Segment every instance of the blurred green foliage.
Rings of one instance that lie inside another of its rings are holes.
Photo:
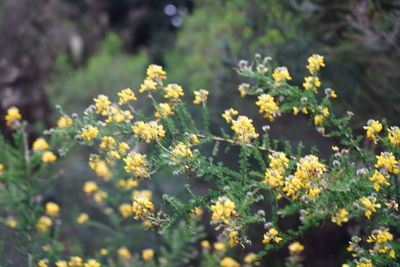
[[[146,67],[149,63],[149,58],[147,54],[143,52],[131,56],[123,52],[121,39],[114,33],[109,33],[101,44],[98,53],[89,58],[85,66],[77,69],[71,64],[67,54],[61,54],[58,58],[58,73],[48,85],[46,89],[53,105],[57,104],[64,107],[69,111],[77,111],[81,110],[92,102],[92,98],[96,97],[101,92],[107,94],[112,94],[122,89],[130,87],[136,88],[140,85],[141,79],[139,74],[143,73]]]

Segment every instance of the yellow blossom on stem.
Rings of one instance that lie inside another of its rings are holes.
[[[390,184],[387,180],[387,178],[381,173],[379,171],[375,170],[373,175],[370,177],[369,178],[370,181],[374,181],[374,185],[373,186],[376,191],[379,192],[380,187],[381,183],[383,185],[389,186]]]
[[[292,79],[289,73],[287,68],[285,67],[279,67],[274,70],[272,75],[276,83],[280,83],[282,81],[290,80]]]
[[[103,203],[106,198],[108,197],[108,193],[104,191],[98,190],[100,191],[95,192],[93,196],[93,198],[96,203]]]
[[[211,246],[209,241],[207,240],[202,240],[201,242],[201,246],[206,249],[210,248],[210,246]]]
[[[234,247],[235,245],[239,243],[239,239],[238,238],[239,232],[237,231],[232,231],[230,232],[229,233],[229,243],[230,247]]]
[[[123,159],[125,163],[124,170],[129,173],[133,173],[136,177],[140,178],[144,178],[149,177],[149,170],[147,165],[146,156],[146,155],[138,153],[129,153],[126,158]]]
[[[231,108],[227,110],[225,110],[225,111],[222,115],[222,117],[227,121],[225,122],[229,123],[233,120],[232,116],[240,114],[239,113],[238,111]]]
[[[290,244],[288,248],[291,253],[299,253],[303,251],[304,250],[304,246],[300,243],[299,242],[295,242],[291,244]]]
[[[118,104],[121,105],[122,105],[128,102],[137,100],[137,99],[134,93],[130,88],[125,88],[127,89],[124,89],[119,92],[118,91],[119,100]]]
[[[149,198],[144,195],[139,195],[134,199],[132,207],[132,210],[134,214],[134,218],[137,219],[142,218],[140,219],[144,220],[149,216],[153,214],[154,206],[154,205]]]
[[[373,120],[369,120],[366,126],[362,127],[366,130],[366,136],[367,138],[372,140],[376,145],[377,142],[377,134],[383,129],[383,125],[378,121]]]
[[[258,95],[258,100],[256,103],[256,105],[260,107],[259,112],[260,113],[265,113],[264,116],[264,117],[269,119],[270,121],[274,121],[275,117],[278,115],[279,107],[277,103],[275,101],[274,97],[268,94],[263,94],[259,96]]]
[[[228,257],[224,257],[220,262],[220,266],[223,267],[240,267],[240,264],[232,258]]]
[[[375,165],[375,169],[376,168],[384,167],[389,173],[397,174],[400,172],[398,162],[392,152],[383,152],[378,156],[376,156],[377,162]]]
[[[195,98],[193,102],[195,104],[201,104],[199,103],[205,104],[207,101],[209,93],[207,90],[201,89],[197,91],[194,91],[195,97]]]
[[[216,222],[222,222],[225,224],[229,224],[229,220],[233,217],[238,215],[236,211],[236,204],[226,197],[219,197],[215,204],[211,205],[212,215],[211,219]]]
[[[130,148],[128,144],[124,142],[120,142],[118,145],[119,152],[123,155],[125,155]]]
[[[372,214],[372,213],[376,212],[377,207],[378,208],[381,208],[381,204],[375,202],[378,200],[374,197],[370,196],[371,197],[363,197],[359,199],[359,200],[364,207],[366,208],[364,214],[369,220]]]
[[[326,168],[327,167],[323,164],[319,162],[319,158],[313,155],[308,155],[302,158],[301,158],[297,165],[296,171],[294,175],[301,180],[310,180],[312,179],[321,177]]]
[[[80,224],[82,224],[88,221],[89,219],[89,217],[87,213],[80,213],[78,217],[76,218],[76,222]]]
[[[38,261],[37,266],[40,267],[48,267],[49,262],[48,259],[42,259]]]
[[[219,242],[215,242],[213,246],[216,251],[225,251],[226,249],[225,243]]]
[[[42,160],[42,162],[46,163],[50,163],[56,161],[57,157],[54,153],[50,151],[47,151],[43,153],[41,158]]]
[[[321,114],[318,114],[314,116],[314,125],[317,126],[321,126],[325,121],[325,117]]]
[[[83,262],[82,258],[81,258],[77,256],[71,256],[69,261],[68,263],[69,267],[79,267],[83,266]]]
[[[232,123],[231,129],[235,132],[237,137],[241,142],[245,143],[249,143],[252,139],[256,138],[260,135],[259,134],[255,132],[255,129],[252,123],[253,121],[247,117],[245,116],[240,116],[236,119],[238,120],[233,120]]]
[[[104,160],[100,160],[99,156],[97,155],[91,155],[89,159],[89,166],[91,169],[95,171],[98,176],[103,178],[103,180],[107,181],[112,177],[112,173],[107,164]]]
[[[92,181],[88,181],[84,184],[83,189],[83,190],[86,194],[90,194],[98,190],[98,184],[97,186],[96,182]]]
[[[6,225],[11,228],[16,228],[17,224],[17,222],[15,218],[11,216],[10,216],[8,217],[7,217],[5,221],[5,225]]]
[[[310,77],[305,77],[305,82],[303,84],[304,89],[307,90],[311,90],[311,89],[316,93],[318,93],[318,89],[321,85],[320,79],[318,77],[308,76]]]
[[[168,103],[161,103],[157,106],[157,110],[154,115],[159,118],[167,117],[174,114],[173,110],[170,104]]]
[[[171,153],[179,157],[188,158],[194,157],[193,156],[193,155],[192,151],[191,151],[189,146],[183,142],[179,142],[172,148]]]
[[[111,102],[107,96],[100,94],[102,95],[98,95],[98,97],[94,99],[93,99],[95,103],[96,109],[96,113],[104,116],[108,113]]]
[[[39,138],[37,139],[33,142],[32,149],[36,151],[43,151],[48,149],[49,147],[49,146],[45,139],[43,138]]]
[[[286,169],[288,166],[289,160],[285,154],[286,153],[280,152],[274,152],[268,155],[268,157],[270,162],[269,165],[270,168],[277,171],[282,175],[284,174]]]
[[[142,256],[143,260],[148,261],[152,260],[154,256],[154,250],[152,249],[144,249],[142,252]]]
[[[151,80],[162,80],[166,79],[166,73],[163,69],[162,66],[152,64],[148,66],[146,73],[147,77],[146,79]]]
[[[18,108],[14,107],[12,107],[8,109],[7,112],[6,117],[5,115],[6,125],[8,127],[13,127],[13,125],[14,125],[22,119],[22,117]]]
[[[36,227],[40,232],[44,232],[48,230],[53,224],[53,223],[50,217],[46,216],[41,216],[36,223]]]
[[[119,248],[117,252],[119,256],[120,257],[125,260],[128,260],[132,258],[132,256],[129,250],[125,247],[120,247],[122,248]]]
[[[347,222],[348,222],[348,217],[346,216],[350,213],[345,209],[341,209],[337,211],[336,211],[330,220],[334,223],[340,226],[342,226],[342,223]]]
[[[238,89],[240,93],[240,95],[242,98],[247,95],[247,89],[251,88],[250,87],[250,85],[246,83],[243,83],[239,85]]]
[[[321,67],[325,67],[324,61],[324,57],[320,55],[316,54],[314,54],[308,58],[308,64],[306,67],[312,75],[314,75],[319,71]]]
[[[73,123],[73,121],[71,117],[67,116],[62,116],[64,117],[60,117],[57,122],[57,126],[60,128],[65,128],[71,126]]]
[[[90,140],[96,137],[99,133],[99,132],[98,128],[91,125],[89,125],[83,128],[82,129],[81,135],[80,135],[82,139],[86,140]]]
[[[104,121],[107,123],[116,122],[114,123],[119,123],[124,122],[129,123],[133,118],[133,116],[129,110],[123,110],[116,106],[111,106],[109,110],[107,119]]]
[[[261,182],[264,184],[269,184],[274,187],[282,186],[284,185],[283,178],[282,174],[280,172],[275,169],[268,168],[265,173],[265,179]]]
[[[247,263],[252,263],[257,260],[257,255],[254,253],[248,253],[244,258],[244,262]]]
[[[396,126],[393,126],[388,129],[388,139],[391,145],[398,147],[400,146],[400,128]]]
[[[164,97],[168,99],[169,98],[175,99],[179,99],[179,97],[184,95],[184,93],[182,87],[176,84],[169,84],[164,88],[165,92]]]
[[[100,254],[104,256],[107,255],[108,255],[108,250],[104,248],[100,249]]]
[[[278,236],[279,232],[274,228],[272,228],[268,230],[266,234],[264,234],[262,243],[264,244],[268,244],[272,241],[271,240],[277,243],[281,242],[283,239],[283,238]]]
[[[60,209],[59,205],[53,202],[47,202],[45,206],[45,213],[48,215],[53,217],[58,216],[58,214],[60,210]]]
[[[68,263],[67,262],[63,260],[60,260],[55,262],[56,267],[68,267]]]
[[[141,138],[146,140],[144,142],[149,143],[153,140],[159,140],[160,138],[165,136],[165,132],[163,126],[158,124],[156,121],[151,121],[147,123],[143,121],[137,121],[132,127],[135,137]]]
[[[101,265],[97,260],[93,259],[90,259],[86,261],[84,265],[84,267],[101,267]]]
[[[124,203],[119,206],[119,210],[122,216],[125,218],[129,217],[132,213],[132,205],[131,205],[127,203]]]
[[[152,80],[148,79],[147,80],[143,80],[145,81],[141,84],[141,86],[139,90],[140,93],[142,93],[146,91],[153,91],[157,90],[157,83]]]
[[[110,136],[104,136],[100,139],[102,140],[99,146],[102,150],[110,150],[114,149],[116,142],[114,138]]]

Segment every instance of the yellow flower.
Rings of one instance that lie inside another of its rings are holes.
[[[201,242],[201,246],[206,249],[210,248],[210,242],[207,240],[202,240]]]
[[[196,207],[191,210],[191,214],[198,216],[196,217],[201,217],[203,215],[203,211],[201,207]]]
[[[152,198],[152,192],[149,190],[134,190],[132,193],[132,198],[134,199],[138,198],[143,197],[150,199]]]
[[[76,219],[77,223],[82,224],[88,221],[89,219],[89,217],[87,213],[80,213],[78,217]]]
[[[278,171],[278,173],[282,175],[284,174],[286,169],[288,166],[289,160],[283,152],[274,152],[270,154],[269,155],[268,157],[270,161],[269,166],[272,169]]]
[[[130,148],[128,144],[124,142],[120,142],[118,145],[118,148],[121,154],[125,155]]]
[[[82,128],[81,138],[85,140],[90,140],[96,137],[99,133],[99,132],[98,128],[91,125],[85,126],[87,127]]]
[[[81,267],[83,265],[83,261],[82,258],[81,258],[77,256],[71,256],[69,261],[68,263],[69,267]]]
[[[324,123],[325,119],[325,117],[321,114],[317,114],[319,115],[315,115],[314,118],[314,125],[316,126],[320,126]]]
[[[297,164],[297,166],[296,171],[294,175],[298,178],[303,181],[305,180],[309,180],[317,178],[320,178],[325,170],[326,166],[323,164],[319,162],[319,158],[313,155],[308,155],[302,158],[301,158]]]
[[[3,164],[0,163],[0,175],[2,175],[5,168]]]
[[[298,242],[295,242],[288,246],[290,252],[293,253],[299,253],[303,251],[304,250],[304,246]]]
[[[370,196],[371,197],[363,197],[358,200],[363,204],[363,205],[366,209],[364,213],[369,220],[372,214],[372,213],[376,212],[376,208],[381,208],[381,204],[375,202],[378,200],[374,197]]]
[[[289,73],[287,68],[285,67],[279,67],[274,70],[272,75],[276,83],[280,83],[282,81],[290,80],[292,79]]]
[[[73,121],[71,117],[67,116],[64,116],[60,118],[59,119],[57,122],[57,126],[61,128],[65,128],[71,126],[73,123]]]
[[[347,222],[348,222],[348,217],[346,216],[350,213],[345,209],[341,209],[337,211],[336,211],[331,219],[332,222],[340,226],[342,226],[342,223]]]
[[[174,146],[171,151],[174,155],[179,156],[177,157],[189,158],[193,157],[193,155],[192,151],[191,151],[189,146],[182,142],[180,142]]]
[[[195,134],[190,134],[189,139],[190,137],[190,142],[194,145],[199,144],[200,142],[197,135]]]
[[[67,262],[63,260],[60,260],[55,263],[56,265],[56,267],[68,267],[68,266]]]
[[[195,98],[193,102],[195,104],[200,104],[200,103],[204,104],[208,101],[207,100],[209,93],[207,90],[201,89],[197,91],[194,91],[195,97]]]
[[[104,199],[106,199],[108,197],[108,193],[104,191],[100,191],[102,190],[98,191],[93,195],[93,197],[95,202],[99,203],[103,203]]]
[[[119,248],[117,252],[120,258],[121,257],[123,259],[128,260],[132,258],[132,256],[129,250],[125,247],[120,247],[122,248]]]
[[[53,223],[50,217],[45,216],[41,216],[37,222],[36,223],[36,227],[40,232],[44,232],[48,230],[52,225]]]
[[[14,107],[12,107],[8,109],[7,112],[6,117],[5,115],[6,125],[8,127],[14,127],[12,126],[18,122],[18,121],[22,119],[22,117],[18,108]]]
[[[386,177],[382,174],[379,171],[375,170],[373,176],[368,179],[375,182],[373,186],[376,191],[379,192],[380,187],[380,183],[381,184],[388,186],[391,184],[388,182]]]
[[[152,249],[144,249],[142,252],[142,258],[146,261],[152,260],[154,256],[154,250]]]
[[[314,75],[319,71],[321,67],[325,67],[324,61],[324,57],[320,55],[314,54],[308,58],[308,64],[306,67],[312,75]]]
[[[11,216],[10,216],[8,217],[7,217],[5,221],[5,225],[6,225],[11,228],[16,228],[17,224],[17,222],[15,218]]]
[[[107,96],[103,95],[98,95],[98,97],[94,99],[93,99],[95,103],[96,109],[96,113],[104,116],[108,113],[111,102]]]
[[[151,121],[148,123],[143,122],[145,121],[137,121],[132,127],[135,137],[145,139],[146,144],[151,142],[151,140],[159,140],[160,138],[165,136],[165,132],[163,126],[158,124],[156,121]]]
[[[132,207],[132,210],[134,214],[134,218],[137,219],[141,218],[141,219],[145,220],[147,216],[152,215],[152,213],[154,209],[154,205],[150,200],[149,198],[144,195],[139,195],[134,199]]]
[[[317,77],[307,76],[309,77],[305,77],[305,82],[303,84],[303,88],[304,86],[305,90],[309,90],[311,89],[316,93],[318,93],[318,89],[321,85],[320,79]]]
[[[264,184],[269,184],[274,187],[282,186],[284,185],[283,178],[282,174],[278,171],[274,169],[268,168],[265,173],[265,179],[261,182]]]
[[[45,213],[48,215],[53,217],[58,216],[58,214],[60,210],[60,209],[59,205],[53,202],[47,202],[45,206]]]
[[[96,182],[92,181],[88,181],[84,184],[83,189],[83,190],[86,194],[90,194],[98,190],[98,184],[97,186]]]
[[[157,110],[154,116],[160,118],[169,116],[174,114],[173,110],[170,104],[166,103],[161,103],[157,106]]]
[[[389,173],[397,174],[400,172],[398,164],[399,163],[396,159],[392,152],[381,152],[380,156],[376,156],[377,160],[377,164],[376,162],[375,167],[376,168],[384,167]]]
[[[119,206],[119,210],[121,214],[124,218],[129,217],[132,213],[132,207],[131,205],[127,203],[124,203]]]
[[[167,98],[179,99],[179,97],[184,95],[182,87],[176,84],[169,84],[164,88],[165,92],[164,97]]]
[[[115,122],[118,123],[124,122],[129,123],[133,118],[133,116],[130,111],[126,110],[123,110],[116,106],[111,106],[109,110],[107,119],[104,121],[107,123]]]
[[[264,117],[269,119],[270,121],[274,121],[275,117],[278,115],[279,107],[277,103],[275,101],[274,97],[268,94],[263,94],[259,96],[258,95],[258,100],[256,103],[256,105],[260,107],[259,112],[260,113],[265,113],[264,116]]]
[[[108,250],[104,248],[103,248],[101,249],[100,250],[100,254],[104,256],[108,254]]]
[[[226,247],[224,243],[220,242],[216,242],[215,244],[214,242],[214,246],[213,244],[215,250],[220,251],[225,251],[226,249]]]
[[[245,143],[249,143],[253,138],[256,138],[260,135],[255,132],[255,129],[252,123],[252,120],[245,116],[240,116],[236,119],[238,120],[233,120],[232,123],[231,129],[236,133],[237,137],[241,142]]]
[[[240,114],[239,113],[238,111],[231,108],[227,110],[225,110],[225,111],[222,115],[222,117],[227,121],[225,122],[229,123],[233,120],[232,117],[232,116]]]
[[[244,262],[249,263],[254,263],[252,262],[256,261],[257,257],[255,253],[248,253],[244,258]]]
[[[130,101],[134,101],[137,100],[137,99],[134,93],[130,88],[125,88],[127,89],[121,90],[122,91],[118,92],[119,100],[118,104],[121,105],[122,105]]]
[[[161,80],[166,79],[166,73],[161,66],[152,64],[147,68],[146,75],[147,73],[147,78],[145,79],[152,80]]]
[[[152,91],[157,90],[157,83],[149,79],[148,80],[144,80],[144,81],[141,85],[140,89],[139,90],[140,93],[142,93],[146,91]]]
[[[229,232],[229,243],[230,247],[234,247],[235,245],[239,243],[238,237],[239,233],[238,231],[233,231]]]
[[[37,139],[33,142],[32,149],[36,151],[42,151],[47,150],[49,146],[45,139],[43,138],[39,138]]]
[[[233,259],[229,257],[224,257],[220,262],[221,267],[240,267],[240,264],[236,261]]]
[[[373,267],[372,261],[370,259],[362,258],[361,259],[356,261],[356,267]]]
[[[212,218],[211,216],[212,221],[218,222],[222,222],[225,224],[229,224],[229,219],[234,216],[237,216],[236,207],[235,203],[226,197],[219,197],[215,204],[210,207],[212,211]]]
[[[124,168],[127,173],[133,173],[136,177],[140,178],[144,178],[149,177],[149,170],[147,165],[146,156],[146,155],[138,153],[130,153],[123,160],[125,164]]]
[[[50,163],[56,161],[57,157],[54,153],[50,151],[47,151],[43,153],[41,158],[44,163]]]
[[[38,261],[37,266],[40,267],[48,267],[48,262],[49,264],[48,259],[42,259]]]
[[[391,145],[399,147],[400,145],[400,128],[396,126],[393,126],[388,129],[388,139]]]
[[[84,265],[84,267],[99,267],[102,265],[99,262],[94,259],[89,259],[89,261],[88,259]]]
[[[274,228],[272,228],[265,234],[264,234],[263,238],[264,238],[262,242],[264,244],[269,244],[271,240],[272,240],[277,243],[281,242],[283,239],[283,238],[278,236],[279,232]]]
[[[366,136],[367,138],[372,140],[376,145],[377,142],[377,133],[381,132],[381,131],[383,128],[382,124],[378,121],[373,120],[369,120],[366,126],[362,127],[366,130]]]
[[[238,89],[240,93],[240,96],[243,97],[247,95],[247,89],[251,88],[250,87],[250,85],[246,83],[243,83],[239,85]]]

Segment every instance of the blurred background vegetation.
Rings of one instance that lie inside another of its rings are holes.
[[[32,140],[44,129],[52,126],[58,115],[53,107],[58,103],[68,112],[80,112],[91,103],[93,98],[101,93],[112,96],[121,89],[128,87],[136,90],[143,79],[146,66],[151,62],[165,66],[170,81],[180,84],[185,88],[187,100],[192,101],[191,91],[203,88],[210,91],[209,103],[214,125],[218,125],[222,120],[219,115],[228,107],[234,107],[251,116],[257,112],[252,98],[240,99],[237,87],[241,82],[235,72],[234,67],[240,59],[251,60],[256,53],[271,57],[287,66],[294,79],[293,83],[300,86],[306,73],[306,58],[315,52],[324,55],[327,66],[321,73],[323,86],[333,88],[339,95],[336,111],[343,114],[348,110],[355,112],[354,125],[360,132],[368,119],[387,118],[390,125],[400,125],[400,0],[209,0],[67,0],[1,0],[0,8],[0,114],[4,114],[7,108],[14,105],[20,108],[24,117],[32,123]],[[75,206],[80,205],[84,199],[68,199],[68,194],[80,189],[83,182],[91,176],[85,164],[88,155],[78,152],[63,163],[68,173],[59,181],[53,192],[48,192],[50,198]],[[304,243],[315,248],[307,251],[308,266],[320,266],[324,259],[337,258],[343,251],[343,247],[331,249],[348,237],[344,229],[339,233],[328,225],[320,232],[312,234]],[[334,141],[323,140],[306,127],[306,118],[283,118],[273,123],[272,136],[283,139],[289,139],[296,143],[302,140],[309,146],[329,147]],[[320,244],[313,239],[316,234],[331,236],[333,232],[332,244]],[[83,238],[82,249],[87,249],[96,242],[85,237],[92,235],[82,232]],[[261,119],[256,122],[259,129],[266,123]],[[8,134],[7,129],[1,128],[2,133]]]

